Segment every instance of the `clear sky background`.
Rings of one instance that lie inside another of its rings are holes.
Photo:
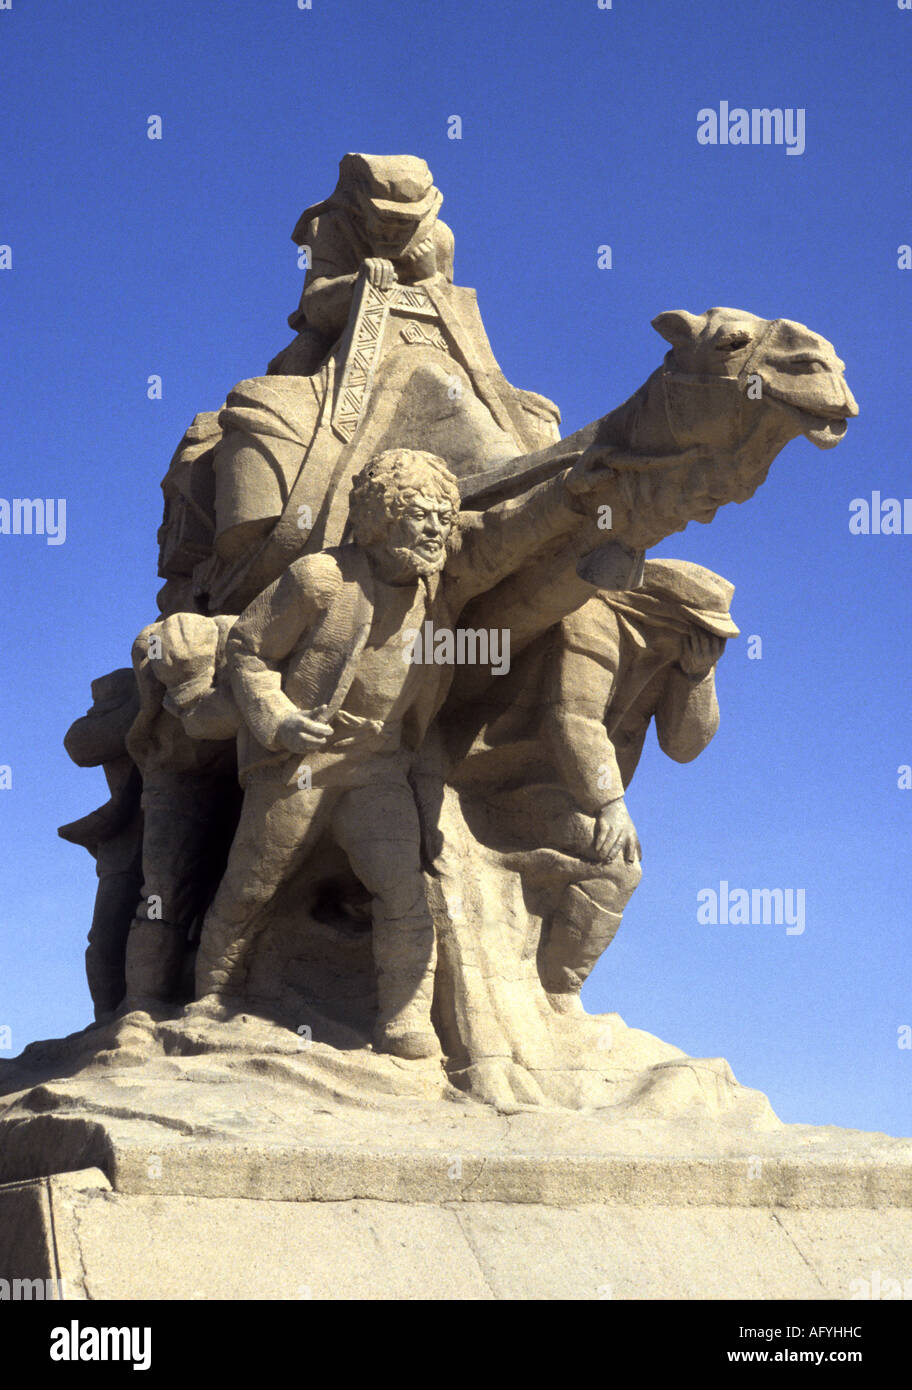
[[[0,535],[0,763],[12,769],[12,788],[0,791],[0,1026],[12,1029],[12,1049],[85,1026],[91,1016],[82,960],[95,890],[94,863],[55,830],[106,799],[102,772],[74,768],[60,740],[90,701],[89,680],[128,661],[132,637],[154,616],[161,477],[187,423],[284,346],[302,282],[289,236],[302,209],[332,191],[343,152],[416,153],[429,161],[456,239],[456,282],[476,287],[488,335],[508,380],[558,401],[567,433],[621,403],[658,364],[666,347],[649,325],[660,310],[726,305],[799,320],[835,343],[862,411],[839,448],[823,454],[802,438],[786,447],[757,497],[665,542],[656,553],[699,561],[736,584],[733,613],[742,631],[718,667],[722,729],[701,759],[681,768],[650,742],[627,801],[644,843],[644,880],[584,996],[591,1011],[611,1010],[697,1056],[726,1056],[741,1082],[765,1090],[782,1119],[911,1133],[912,1051],[899,1048],[899,1029],[912,1023],[912,791],[898,789],[898,767],[912,762],[912,536],[850,536],[848,503],[857,496],[910,496],[911,272],[898,269],[898,246],[912,241],[912,14],[890,0],[618,0],[606,11],[593,0],[388,0],[198,0],[13,2],[0,16],[0,244],[12,247],[12,269],[0,271],[0,496],[67,498],[67,542]],[[697,144],[697,111],[731,105],[806,109],[806,151]],[[806,889],[806,928],[699,925],[696,894],[718,884]],[[146,399],[149,375],[163,377],[163,399]],[[147,139],[149,115],[162,116],[163,140]],[[749,634],[762,636],[762,660],[747,659]],[[613,247],[613,270],[597,269],[601,244]],[[448,139],[449,116],[462,117],[462,140]]]

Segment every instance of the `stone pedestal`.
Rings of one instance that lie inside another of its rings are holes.
[[[791,1205],[657,1201],[652,1187],[639,1188],[631,1171],[615,1201],[580,1202],[572,1164],[565,1163],[570,1203],[463,1197],[446,1201],[331,1197],[332,1181],[325,1200],[154,1195],[116,1190],[98,1168],[0,1188],[0,1279],[49,1280],[48,1289],[69,1299],[442,1299],[845,1299],[879,1297],[912,1268],[912,1211],[910,1207],[818,1204],[836,1174],[795,1163],[790,1170]],[[522,1189],[521,1173],[514,1173],[514,1193]]]

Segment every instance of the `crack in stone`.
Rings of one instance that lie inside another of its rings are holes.
[[[457,1206],[450,1207],[456,1220],[467,1247],[475,1263],[484,1287],[493,1301],[498,1299],[498,1294],[489,1281],[483,1264],[475,1244],[470,1230],[463,1221],[463,1211]]]
[[[796,1241],[794,1237],[785,1226],[775,1210],[771,1210],[770,1215],[796,1250],[802,1260],[814,1277],[819,1286],[826,1291],[827,1287]]]

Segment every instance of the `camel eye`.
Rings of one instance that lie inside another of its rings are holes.
[[[807,377],[818,371],[828,371],[827,364],[819,357],[785,357],[784,361],[775,361],[771,364],[778,371],[789,373],[794,377]]]
[[[719,341],[716,345],[716,350],[722,352],[730,352],[737,351],[745,347],[750,343],[751,339],[749,334],[745,332],[733,334]]]

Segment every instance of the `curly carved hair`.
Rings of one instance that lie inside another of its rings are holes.
[[[403,514],[412,498],[418,494],[450,503],[456,513],[461,501],[456,479],[442,459],[428,452],[404,448],[394,448],[382,452],[369,461],[353,480],[349,496],[351,529],[356,543],[366,546],[385,539],[390,522]]]

